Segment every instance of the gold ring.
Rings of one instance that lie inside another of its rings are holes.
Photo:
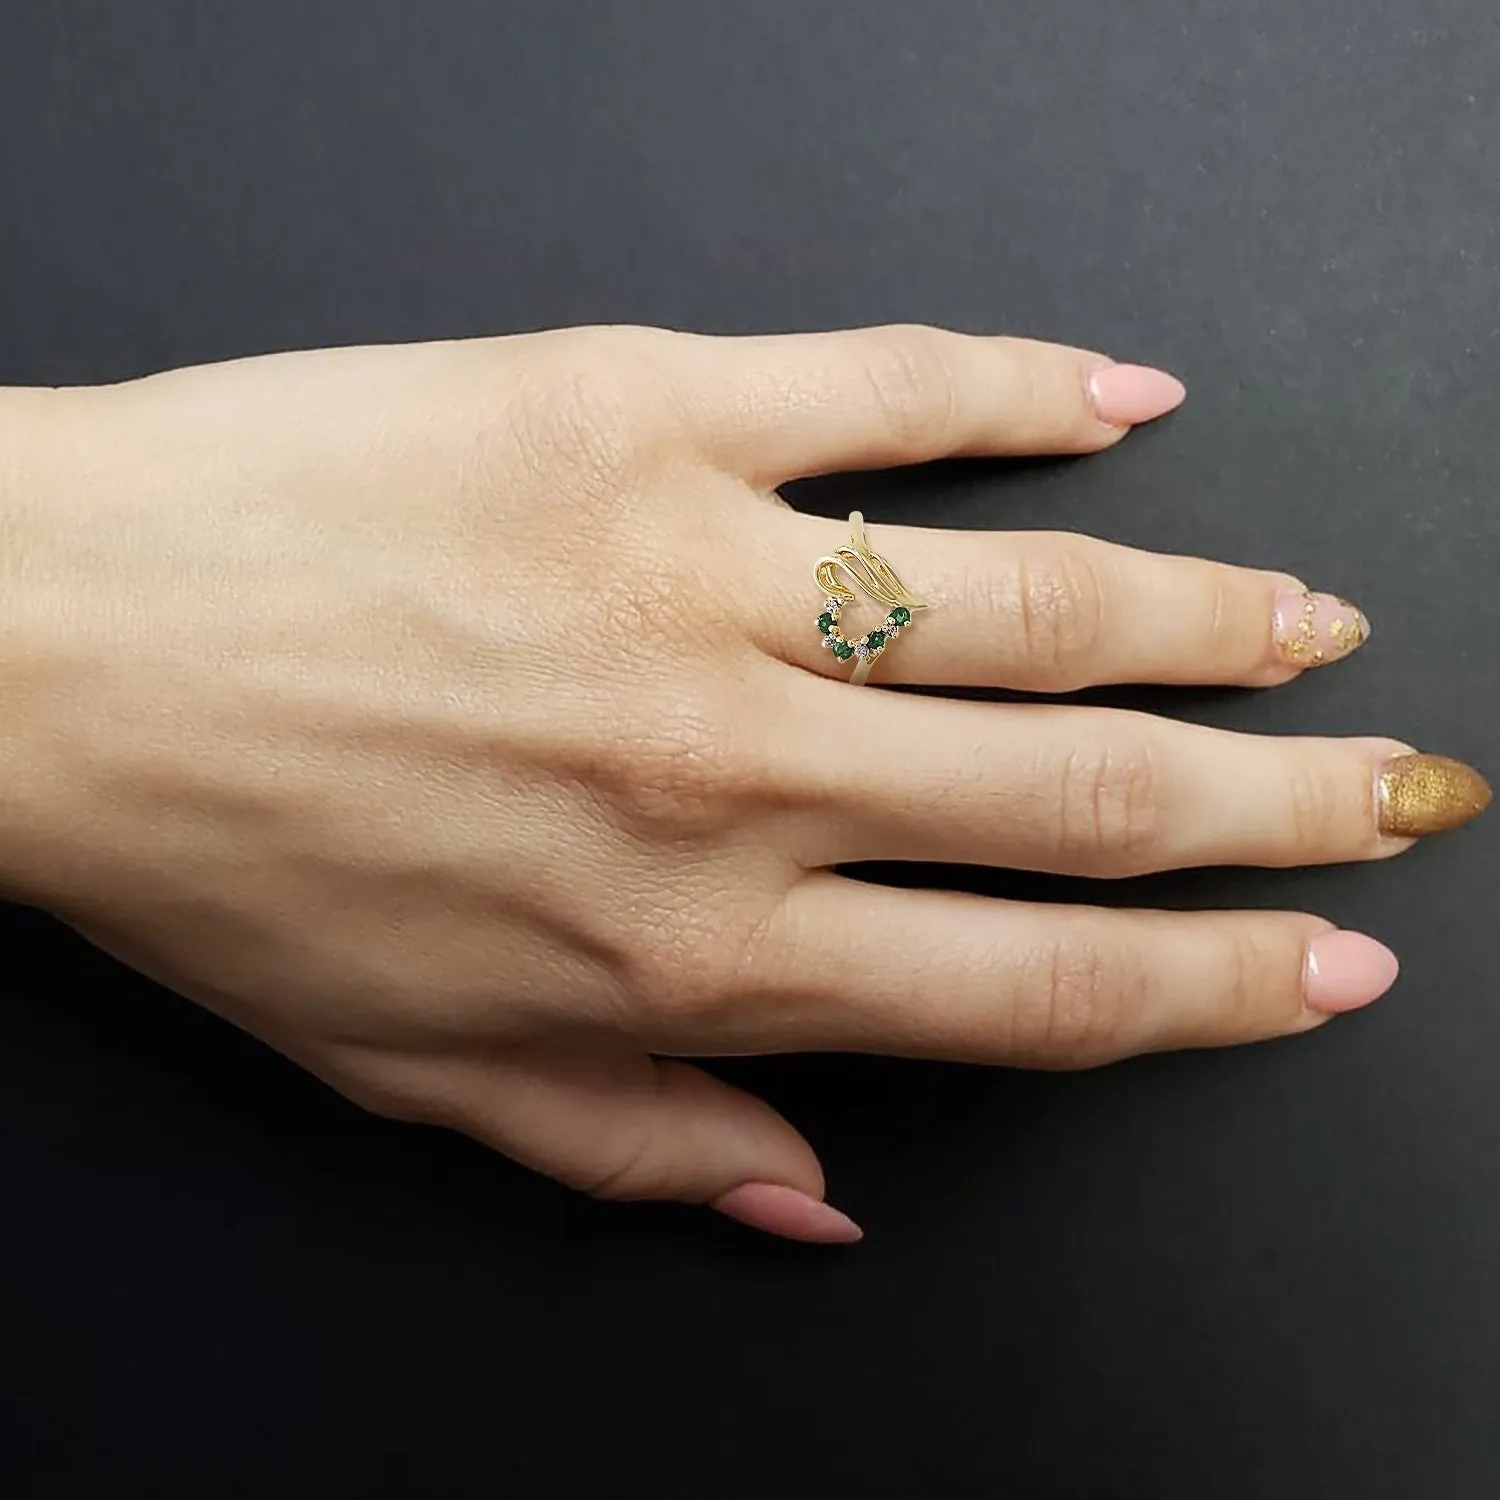
[[[851,544],[817,560],[814,577],[825,596],[823,613],[816,619],[824,648],[831,649],[838,661],[856,660],[851,682],[858,686],[866,681],[875,661],[885,652],[896,637],[912,625],[914,611],[929,607],[906,588],[888,561],[867,546],[862,513],[850,513]],[[851,641],[838,629],[842,609],[858,601],[856,587],[887,609],[886,620],[857,640]],[[840,578],[844,573],[855,587]]]

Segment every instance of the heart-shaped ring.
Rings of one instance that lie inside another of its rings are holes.
[[[825,596],[825,609],[816,622],[825,646],[842,662],[854,658],[856,665],[850,681],[858,686],[866,681],[873,665],[900,633],[912,625],[914,611],[930,607],[909,592],[887,560],[874,551],[866,543],[862,513],[850,513],[851,544],[817,560],[814,577]],[[847,640],[838,627],[843,608],[857,602],[857,588],[888,610],[885,620],[856,641]]]

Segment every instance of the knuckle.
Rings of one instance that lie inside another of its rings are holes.
[[[440,1099],[434,1098],[429,1088],[397,1071],[383,1068],[378,1071],[343,1069],[336,1075],[325,1074],[336,1089],[360,1108],[377,1117],[405,1123],[422,1124],[437,1124],[445,1122]]]
[[[653,1199],[666,1196],[657,1137],[655,1100],[645,1100],[642,1108],[633,1113],[634,1121],[627,1130],[613,1132],[605,1160],[578,1167],[563,1175],[561,1181],[594,1199],[603,1199],[611,1203],[626,1203],[633,1199]],[[661,1091],[661,1072],[654,1069],[651,1074],[657,1096]]]
[[[1268,981],[1273,968],[1270,954],[1254,933],[1239,930],[1230,935],[1222,963],[1223,988],[1219,1004],[1219,1028],[1228,1037],[1252,1037],[1264,1030]]]
[[[1289,832],[1295,852],[1301,854],[1334,849],[1348,842],[1346,835],[1351,823],[1362,826],[1366,835],[1373,833],[1373,803],[1364,819],[1353,813],[1347,794],[1326,766],[1303,759],[1292,770],[1287,789]]]
[[[648,1107],[642,1111],[640,1123],[628,1131],[611,1137],[608,1160],[571,1172],[563,1180],[570,1186],[596,1199],[619,1202],[666,1196],[664,1179],[658,1165],[659,1153],[656,1149],[656,1132],[652,1122],[656,1111]]]
[[[869,338],[865,364],[870,393],[879,418],[901,447],[916,450],[941,449],[956,427],[957,396],[955,376],[937,330],[917,325],[895,325],[874,331]]]
[[[597,775],[601,789],[628,832],[654,839],[700,834],[724,827],[752,789],[755,778],[752,758],[730,727],[730,721],[711,700],[683,700],[676,701],[669,710],[642,719],[635,730],[618,736]]]
[[[747,989],[746,956],[754,946],[752,936],[738,930],[744,925],[735,914],[709,907],[657,912],[651,922],[642,924],[641,939],[631,945],[622,968],[631,1013],[648,1034],[647,1040],[684,1042],[686,1034],[709,1030],[738,1007]]]
[[[1160,771],[1155,750],[1142,739],[1071,750],[1063,762],[1059,800],[1057,840],[1061,859],[1085,865],[1091,874],[1117,876],[1141,873],[1151,868],[1161,837]]]
[[[1060,440],[1075,423],[1077,403],[1075,399],[1073,412],[1069,411],[1067,403],[1058,400],[1056,389],[1044,376],[1041,364],[1034,358],[1022,358],[1016,362],[1013,377],[1016,383],[1015,408],[1025,414],[1028,428],[1036,434],[1038,444],[1051,444]]]
[[[1226,568],[1214,567],[1208,585],[1208,621],[1205,646],[1211,661],[1217,663],[1236,664],[1245,657],[1245,613],[1240,601],[1241,590]]]
[[[506,433],[540,472],[554,473],[561,462],[576,470],[615,474],[629,466],[649,428],[670,434],[673,405],[653,341],[643,337],[649,330],[610,328],[571,329],[566,337],[533,355],[515,381],[506,415]]]
[[[1113,1060],[1132,1051],[1141,1032],[1146,1005],[1146,979],[1139,957],[1128,949],[1071,936],[1041,949],[1024,981],[1024,995],[1016,1017],[1015,1051],[1046,1066],[1065,1068],[1086,1067]]]
[[[1077,544],[1019,558],[1014,594],[1028,669],[1035,685],[1063,691],[1087,683],[1102,637],[1105,591],[1097,563]]]

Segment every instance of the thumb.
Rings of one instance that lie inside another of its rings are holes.
[[[687,1064],[612,1048],[524,1046],[480,1064],[461,1100],[449,1093],[454,1125],[518,1161],[603,1199],[669,1199],[706,1204],[751,1226],[793,1239],[823,1243],[851,1243],[863,1235],[857,1225],[825,1202],[822,1170],[809,1144],[770,1105]]]

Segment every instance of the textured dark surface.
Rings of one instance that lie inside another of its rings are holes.
[[[13,1496],[369,1497],[827,1495],[1490,1500],[1500,1491],[1500,1022],[1493,963],[1497,822],[1376,868],[1165,878],[1103,893],[1120,902],[1305,906],[1389,939],[1407,966],[1389,1001],[1294,1044],[1160,1058],[1067,1078],[823,1057],[734,1065],[809,1132],[868,1241],[851,1254],[783,1247],[691,1210],[590,1205],[456,1138],[367,1119],[252,1041],[125,973],[36,915],[7,913],[1,1035],[0,1489]],[[917,319],[1071,340],[1178,370],[1192,390],[1183,412],[1093,463],[969,467],[807,488],[806,506],[968,526],[1067,525],[1142,544],[1289,568],[1366,606],[1376,638],[1356,660],[1270,695],[1124,695],[1207,721],[1278,732],[1387,732],[1496,770],[1500,296],[1500,28],[1489,0],[920,0],[587,3],[466,0],[11,0],[0,9],[0,381],[76,383],[284,346],[474,334],[604,318],[745,331]],[[1077,897],[1077,887],[997,877],[988,888]]]

